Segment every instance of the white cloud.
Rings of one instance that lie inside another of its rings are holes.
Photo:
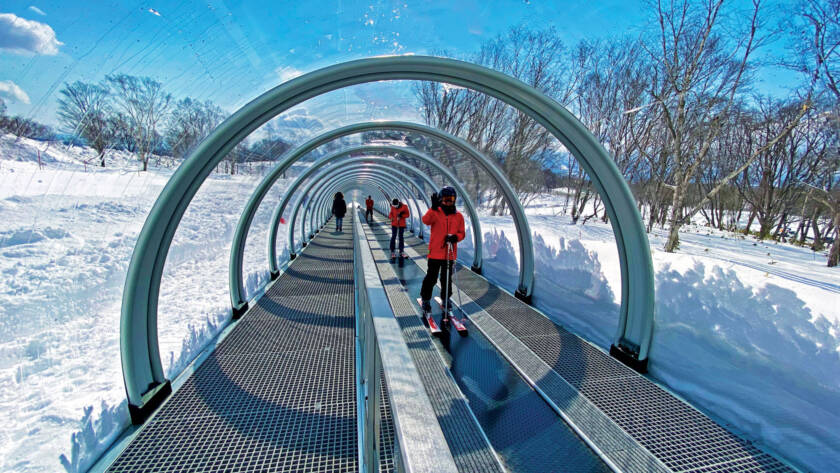
[[[0,49],[16,53],[54,55],[58,53],[58,49],[63,43],[57,40],[54,30],[47,24],[22,18],[10,13],[0,13]]]
[[[285,82],[291,79],[299,76],[303,74],[303,72],[291,66],[281,66],[277,68],[276,67],[275,72],[278,76],[281,82]]]
[[[46,13],[37,7],[33,5],[30,5],[28,8],[29,10],[34,12],[42,16],[46,16]]]
[[[30,98],[18,85],[11,81],[0,81],[0,97],[26,104],[30,104]]]

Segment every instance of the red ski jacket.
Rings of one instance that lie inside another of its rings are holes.
[[[456,235],[459,242],[465,238],[465,222],[462,214],[457,211],[451,215],[447,215],[440,209],[437,210],[429,209],[422,218],[423,223],[430,226],[429,249],[428,259],[447,260],[447,250],[445,241],[446,235],[451,234]],[[453,253],[449,259],[453,260],[457,259],[457,243],[453,245]]]
[[[410,217],[410,212],[408,207],[405,203],[401,203],[400,207],[396,208],[392,206],[390,207],[389,218],[391,222],[391,226],[396,227],[406,227],[406,218]]]
[[[365,200],[366,208],[367,210],[373,209],[374,205],[374,201],[371,199],[367,199]]]

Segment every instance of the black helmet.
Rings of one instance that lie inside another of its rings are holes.
[[[457,194],[454,188],[450,186],[445,186],[440,190],[439,195],[440,197],[444,197],[448,196],[457,197]]]

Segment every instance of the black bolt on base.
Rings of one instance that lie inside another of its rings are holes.
[[[638,360],[638,354],[616,345],[610,345],[610,355],[629,367],[641,374],[647,373],[647,366],[648,362],[647,358],[643,360]]]
[[[139,425],[146,421],[149,417],[163,402],[172,392],[172,388],[169,379],[156,385],[152,385],[148,391],[142,395],[143,404],[140,407],[128,402],[128,407],[131,420],[133,425]]]
[[[517,290],[514,294],[515,297],[529,305],[533,304],[532,303],[532,296],[527,294],[526,293],[525,291],[521,289],[517,289]]]
[[[233,307],[232,310],[232,316],[233,320],[236,320],[240,318],[247,312],[248,308],[248,303],[244,303],[244,304],[238,307]]]

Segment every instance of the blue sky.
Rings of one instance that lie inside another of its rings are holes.
[[[524,24],[536,29],[554,25],[569,45],[583,38],[639,35],[648,20],[640,3],[620,1],[599,2],[597,6],[584,6],[579,2],[539,1],[366,1],[302,2],[285,5],[266,0],[238,2],[219,0],[170,2],[162,1],[6,1],[0,8],[0,93],[12,114],[21,114],[54,125],[57,93],[65,82],[80,80],[97,82],[110,72],[149,76],[161,81],[174,96],[212,99],[230,112],[288,77],[334,63],[371,55],[442,52],[462,57],[476,50],[481,43],[514,25]],[[406,99],[404,87],[355,87],[351,101],[336,93],[319,101],[321,114],[347,114],[348,104],[360,108],[358,95],[367,106],[357,112],[370,116],[384,113],[380,106]],[[769,69],[763,72],[763,87],[774,94],[796,79],[792,74]]]

